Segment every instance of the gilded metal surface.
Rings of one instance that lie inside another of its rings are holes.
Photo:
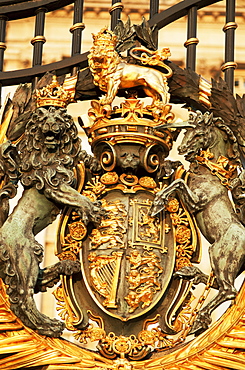
[[[177,199],[170,200],[168,206],[168,223],[164,224],[162,218],[150,217],[149,212],[152,202],[148,197],[154,195],[157,185],[151,177],[145,176],[141,178],[119,175],[115,172],[109,172],[91,179],[84,188],[83,194],[93,200],[100,199],[105,212],[99,225],[91,231],[87,241],[83,239],[80,251],[83,266],[82,271],[88,291],[94,302],[90,304],[94,312],[96,306],[102,314],[95,316],[88,310],[91,322],[88,328],[81,330],[77,329],[72,317],[78,317],[72,313],[72,305],[68,305],[66,310],[65,296],[60,295],[59,289],[56,296],[59,301],[60,313],[66,321],[68,329],[74,331],[75,338],[83,343],[98,340],[100,353],[109,358],[118,354],[132,358],[143,358],[150,350],[149,346],[156,348],[166,348],[176,346],[183,337],[183,331],[192,317],[192,311],[188,304],[190,298],[186,299],[190,287],[180,285],[179,289],[182,293],[182,300],[176,290],[176,302],[171,304],[171,314],[167,314],[169,328],[180,335],[174,339],[162,331],[159,316],[156,311],[155,327],[141,326],[141,331],[132,331],[131,335],[117,335],[117,328],[108,332],[106,316],[119,319],[123,322],[139,317],[149,311],[162,299],[163,293],[167,288],[169,283],[169,269],[178,270],[183,266],[189,265],[196,248],[197,242],[194,225],[187,211],[183,209]],[[171,245],[165,242],[165,236],[171,237],[174,233],[176,251],[171,252]],[[172,267],[166,265],[169,253],[176,253],[176,260],[172,259]],[[71,224],[67,221],[67,232],[70,237]],[[146,198],[140,199],[140,195],[144,192],[149,192]],[[120,200],[117,199],[120,191]],[[78,306],[83,304],[78,301]]]
[[[235,22],[228,22],[228,24],[227,22],[223,28],[224,33],[225,32],[230,29],[236,29],[238,26],[239,25]]]
[[[210,83],[205,80],[205,79],[200,76],[199,85],[199,101],[209,108],[211,107],[210,97],[211,95],[211,87],[212,87]]]
[[[179,201],[175,198],[169,200],[167,205],[167,209],[170,213],[170,217],[175,230],[176,252],[176,270],[180,270],[182,267],[186,266],[191,265],[191,260],[192,256],[195,251],[197,243],[197,239],[193,238],[192,229],[194,226],[190,217],[187,211],[181,207]]]
[[[121,260],[124,252],[112,252],[111,255],[98,255],[94,252],[89,252],[88,259],[90,263],[89,267],[92,284],[96,291],[102,296],[106,298],[103,302],[103,305],[109,308],[116,308],[116,295],[119,275],[121,264]]]
[[[83,22],[79,22],[74,24],[70,27],[70,32],[72,33],[77,29],[78,29],[84,30],[85,28],[85,24]]]
[[[216,163],[210,160],[214,158],[214,154],[213,154],[209,151],[201,151],[200,156],[199,154],[196,158],[198,162],[199,163],[206,166],[211,172],[213,175],[217,176],[223,185],[224,185],[229,191],[232,187],[229,181],[233,178],[235,174],[237,169],[237,165],[232,164],[228,158],[222,155],[221,155],[217,158]]]
[[[116,84],[124,75],[117,69],[121,62],[114,49],[116,41],[114,34],[104,28],[98,35],[94,35],[94,44],[89,59],[94,81],[108,95],[100,101],[92,101],[89,113],[91,124],[86,129],[92,149],[100,160],[104,173],[89,178],[82,191],[83,195],[94,201],[100,201],[104,211],[100,222],[92,227],[88,226],[88,231],[81,234],[81,238],[72,238],[71,232],[73,223],[75,232],[80,218],[72,220],[72,215],[64,216],[62,227],[63,241],[60,245],[59,255],[69,251],[69,246],[64,242],[73,239],[72,250],[81,262],[82,269],[80,279],[66,281],[63,287],[63,297],[58,294],[62,314],[77,339],[82,343],[95,340],[99,342],[97,348],[103,356],[110,358],[120,357],[120,361],[124,358],[140,360],[155,348],[161,349],[176,346],[183,337],[183,318],[191,314],[188,304],[191,284],[181,279],[173,280],[171,275],[181,267],[190,265],[198,244],[195,225],[187,211],[176,199],[169,203],[169,209],[158,217],[151,217],[150,211],[156,192],[168,184],[158,183],[156,174],[172,146],[174,132],[166,130],[159,131],[156,126],[171,122],[174,117],[165,95],[161,101],[153,94],[153,104],[147,107],[139,100],[133,97],[122,102],[120,107],[109,107],[117,91],[111,91],[110,84]],[[151,64],[157,64],[168,57],[169,50],[165,49],[158,52],[150,53]],[[79,327],[75,310],[80,310],[80,316],[89,316],[89,326]],[[106,70],[105,79],[97,72],[100,65],[100,71]],[[74,241],[81,243],[78,250],[73,250]],[[139,72],[135,66],[131,66],[130,73],[134,74]],[[145,323],[141,320],[147,313],[149,316]],[[139,174],[138,168],[144,169],[143,176]],[[122,366],[130,365],[127,359]],[[173,72],[166,68],[169,76]],[[170,291],[171,298],[167,297]],[[66,295],[70,297],[69,303]]]
[[[173,162],[165,160],[172,145],[174,131],[166,129],[173,119],[165,75],[159,92],[147,81],[154,102],[147,108],[135,97],[128,99],[118,108],[113,109],[111,104],[119,88],[138,87],[137,78],[133,78],[134,73],[144,71],[132,65],[127,71],[114,49],[116,40],[112,32],[105,29],[95,36],[90,65],[95,82],[107,96],[93,103],[89,113],[93,123],[87,130],[90,142],[101,166],[97,166],[97,170],[77,171],[78,193],[104,207],[100,217],[89,221],[80,209],[64,208],[59,228],[60,237],[57,247],[57,254],[62,262],[75,262],[71,266],[77,266],[81,261],[81,271],[74,268],[74,275],[63,273],[60,284],[54,293],[58,303],[58,311],[67,328],[82,345],[97,342],[97,352],[91,352],[60,339],[45,337],[24,326],[11,312],[4,286],[0,284],[0,355],[0,368],[7,370],[28,367],[37,367],[41,370],[83,369],[112,370],[181,370],[190,369],[201,370],[244,369],[245,363],[243,356],[245,333],[244,329],[245,315],[245,287],[243,286],[234,303],[218,321],[196,338],[185,342],[193,324],[205,322],[202,307],[211,288],[217,286],[218,273],[214,269],[207,278],[202,274],[183,277],[183,271],[192,271],[196,268],[191,264],[199,261],[200,249],[195,218],[187,211],[193,205],[184,192],[187,180],[191,178],[192,174],[184,179],[184,171]],[[207,167],[228,189],[236,168],[225,155],[218,155],[214,163],[212,153],[203,150],[198,145],[195,165],[205,167],[204,178],[208,172]],[[37,94],[38,104],[66,105],[74,96],[74,77],[66,86],[65,96],[56,80]],[[152,211],[152,206],[159,195],[170,189],[172,184],[182,184],[182,194],[178,194],[178,186],[174,195],[166,197],[163,211],[157,216]],[[156,65],[169,54],[166,48],[161,52],[152,52],[150,58],[142,52],[141,62]],[[199,100],[209,107],[209,87],[200,81]],[[205,285],[202,295],[194,297],[192,290],[199,278]],[[104,80],[98,72],[100,66],[102,70],[109,68]],[[108,60],[102,52],[108,45]],[[151,82],[160,75],[152,73]],[[123,84],[123,78],[134,82]],[[197,43],[196,38],[188,43]],[[215,177],[216,183],[224,190]],[[193,173],[199,173],[195,167]],[[161,124],[161,131],[156,126]],[[142,51],[140,47],[134,51]]]
[[[166,64],[165,65],[164,60],[168,59],[171,55],[170,50],[169,48],[164,48],[160,50],[153,51],[146,48],[134,47],[136,48],[131,49],[130,51],[130,55],[134,58],[138,60],[140,60],[143,65],[148,65],[159,66],[165,68],[168,72],[168,73],[164,75],[168,78],[172,76],[173,72],[171,68]],[[140,51],[141,53],[140,57],[137,55]]]
[[[115,49],[117,38],[115,34],[104,27],[98,34],[93,35],[94,43],[91,49],[88,57],[89,65],[91,71],[94,79],[94,83],[99,86],[101,90],[106,92],[106,96],[100,99],[100,103],[109,109],[109,115],[111,111],[110,106],[117,93],[118,89],[126,89],[139,86],[141,85],[147,96],[153,97],[152,106],[163,106],[169,102],[170,96],[168,92],[167,77],[170,77],[170,68],[164,67],[169,70],[166,74],[150,68],[141,66],[127,64],[121,59]]]
[[[129,224],[133,227],[132,240],[131,238],[130,246],[134,248],[140,245],[145,249],[150,251],[153,248],[159,249],[164,254],[167,250],[164,244],[164,235],[162,230],[162,226],[159,219],[154,217],[149,216],[149,209],[152,203],[149,199],[145,200],[131,199],[130,204],[132,207],[132,216],[129,220]]]
[[[31,329],[26,328],[9,309],[8,299],[3,285],[1,284],[0,294],[1,314],[0,328],[1,352],[8,355],[0,359],[0,369],[8,370],[21,369],[29,363],[33,366],[38,366],[43,370],[62,370],[66,369],[77,370],[88,370],[92,368],[96,370],[142,370],[174,370],[193,369],[198,370],[209,369],[214,370],[232,368],[238,370],[243,370],[245,365],[243,357],[243,351],[245,336],[244,324],[245,320],[245,287],[243,286],[233,306],[231,306],[218,322],[200,336],[170,353],[166,353],[162,356],[154,356],[150,359],[142,361],[132,361],[122,356],[113,360],[84,349],[64,340],[57,338],[44,338]],[[156,329],[151,331],[144,329],[138,334],[139,343],[153,344],[156,339],[162,343],[167,339]],[[134,339],[120,338],[114,346],[123,355]],[[89,336],[93,341],[107,337],[102,327],[94,327]],[[111,334],[106,341],[115,337]],[[101,321],[95,317],[96,322]]]
[[[128,295],[124,298],[130,307],[129,312],[131,313],[135,311],[140,305],[142,302],[142,308],[148,307],[152,303],[154,295],[157,291],[161,289],[161,285],[158,278],[163,272],[161,265],[160,266],[161,261],[155,253],[153,252],[144,251],[142,256],[137,250],[133,250],[130,255],[126,257],[130,263],[130,267],[129,274],[126,278],[129,284],[129,291]]]
[[[221,67],[221,71],[223,72],[228,69],[231,68],[236,69],[237,67],[237,63],[232,61],[224,63]]]
[[[189,38],[189,39],[185,41],[184,46],[187,47],[190,45],[195,44],[196,46],[199,42],[199,39],[197,38],[191,37],[193,38]]]
[[[75,88],[76,83],[77,79],[77,76],[68,77],[64,82],[63,85],[60,85],[55,75],[53,77],[52,83],[42,88],[35,91],[35,98],[37,107],[48,106],[66,107],[69,103],[74,102]],[[40,41],[39,39],[35,41]]]
[[[108,11],[110,12],[108,13],[112,13],[114,10],[118,9],[121,9],[121,11],[124,7],[124,5],[120,2],[116,2],[118,3],[115,3],[111,6],[113,7],[110,7]]]
[[[40,35],[41,36],[34,36],[36,37],[32,38],[31,43],[33,45],[37,42],[42,42],[44,44],[46,42],[46,38],[44,36]]]
[[[103,199],[102,204],[107,213],[106,218],[102,218],[101,222],[98,228],[93,229],[89,237],[91,241],[91,249],[96,249],[100,246],[104,244],[106,245],[106,248],[114,248],[112,247],[123,248],[123,235],[126,234],[126,226],[124,222],[124,218],[126,217],[127,213],[126,213],[124,204],[119,201],[112,202],[108,202]]]
[[[97,101],[91,101],[92,108],[89,109],[89,115],[94,122],[87,130],[89,138],[89,142],[93,150],[95,146],[110,139],[110,147],[114,148],[116,144],[131,142],[132,140],[136,143],[145,145],[146,149],[155,144],[163,146],[169,151],[172,147],[173,140],[171,132],[166,129],[164,134],[157,130],[156,126],[160,123],[165,123],[173,121],[174,116],[171,110],[171,105],[168,104],[160,110],[150,106],[144,106],[144,104],[137,99],[127,99],[122,103],[120,108],[115,108],[111,114],[111,120],[106,115],[106,111],[102,109],[104,107]],[[107,150],[105,156],[101,158],[102,166],[104,162],[104,169],[107,171],[113,171],[115,164],[115,153]],[[149,120],[149,115],[154,116],[154,120]]]
[[[0,49],[6,50],[7,46],[4,42],[0,42]]]

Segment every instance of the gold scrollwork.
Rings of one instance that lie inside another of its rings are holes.
[[[157,186],[157,185],[153,178],[146,176],[139,179],[139,184],[143,187],[151,189],[155,189]]]
[[[83,222],[79,221],[77,221],[70,224],[68,225],[69,231],[72,238],[76,240],[81,240],[86,236],[87,230],[87,229]]]
[[[89,338],[91,342],[103,340],[106,336],[106,333],[104,329],[96,327],[95,328],[93,324],[89,324],[89,326],[86,330],[82,331],[80,331],[74,335],[75,339],[77,339],[80,343],[85,344],[89,343],[88,342],[88,340]]]
[[[65,323],[67,329],[71,331],[76,331],[76,329],[73,325],[77,318],[75,314],[70,306],[67,301],[65,297],[64,291],[62,285],[59,285],[53,292],[53,294],[57,301],[57,306],[56,308],[60,317]]]
[[[163,345],[166,347],[171,347],[171,340],[164,339],[165,336],[157,326],[151,330],[148,329],[148,325],[144,324],[142,330],[139,332],[137,338],[135,335],[125,336],[118,336],[113,332],[106,333],[104,329],[104,324],[103,320],[100,316],[96,316],[90,311],[88,311],[90,322],[89,326],[84,330],[79,330],[73,335],[81,344],[87,344],[89,339],[91,342],[98,341],[100,351],[105,357],[110,358],[115,357],[115,355],[120,355],[120,359],[115,360],[115,364],[121,359],[125,359],[129,365],[129,360],[124,357],[127,355],[133,358],[136,354],[137,359],[142,358],[149,352],[149,346],[156,347]],[[116,366],[115,369],[119,369]]]
[[[106,337],[106,333],[104,329],[104,323],[101,317],[99,316],[94,315],[90,310],[88,310],[89,322],[89,324],[87,328],[83,330],[77,330],[77,331],[74,335],[75,339],[79,341],[79,342],[83,344],[87,344],[88,343],[88,339],[92,342],[96,341],[100,341],[104,339]]]
[[[192,242],[192,230],[187,213],[184,209],[180,207],[179,201],[175,198],[171,198],[168,202],[166,209],[170,213],[170,217],[172,221],[172,224],[175,230],[176,252],[176,259],[175,266],[176,270],[178,270],[185,266],[191,266],[191,259],[195,249]]]
[[[229,180],[232,179],[237,168],[237,165],[234,165],[230,162],[228,158],[224,156],[219,156],[216,162],[217,163],[210,161],[214,157],[213,153],[212,153],[207,150],[208,151],[201,151],[199,156],[196,156],[198,163],[204,165],[210,170],[212,174],[218,177],[222,185],[224,185],[229,191],[232,187],[230,183]]]
[[[60,260],[65,258],[69,259],[73,259],[73,254],[75,257],[77,260],[77,256],[80,251],[82,247],[82,241],[85,237],[87,234],[87,229],[85,225],[81,220],[80,215],[76,214],[78,213],[74,211],[72,212],[71,213],[71,218],[72,222],[68,225],[68,229],[69,231],[62,241],[61,243],[62,251],[58,256]]]
[[[126,193],[135,193],[140,190],[148,189],[150,191],[154,193],[157,191],[157,185],[155,181],[151,177],[145,176],[138,179],[138,177],[134,175],[129,175],[124,173],[119,176],[116,172],[112,171],[108,171],[100,177],[98,176],[93,177],[87,184],[84,189],[82,194],[88,197],[91,201],[95,201],[101,195],[112,190],[120,190]]]
[[[63,252],[58,256],[60,257],[62,253],[69,252],[67,251],[74,253],[75,255],[78,254],[82,247],[82,242],[77,240],[74,240],[69,233],[65,238],[65,242],[63,243],[62,244],[62,250]]]
[[[175,351],[169,351],[162,354],[157,353],[150,358],[140,361],[135,361],[132,355],[138,356],[137,360],[143,359],[147,352],[148,346],[161,350],[173,347],[181,341],[172,342],[157,328],[150,329],[149,324],[157,324],[157,318],[148,321],[136,338],[130,335],[129,339],[132,343],[132,350],[125,358],[122,352],[120,358],[112,359],[113,355],[104,356],[106,349],[110,349],[114,340],[118,338],[114,335],[105,335],[103,321],[100,317],[94,317],[88,312],[90,319],[98,325],[91,330],[85,329],[74,333],[79,342],[79,336],[87,331],[87,337],[85,334],[85,341],[90,335],[91,340],[100,340],[100,347],[106,346],[102,356],[60,338],[46,338],[31,329],[24,326],[11,311],[4,285],[0,279],[1,333],[0,337],[2,357],[0,367],[6,369],[10,369],[26,366],[46,367],[52,369],[69,369],[120,370],[137,370],[141,369],[150,370],[154,369],[165,370],[173,370],[194,369],[198,370],[219,368],[224,369],[230,368],[244,370],[244,352],[243,348],[245,336],[245,311],[244,307],[245,295],[245,290],[243,286],[234,303],[216,323],[210,327],[204,335],[199,336],[185,344],[180,345]],[[153,332],[156,338],[155,345],[153,344],[154,338],[148,331]],[[56,359],[60,360],[58,365]]]
[[[166,207],[167,210],[172,213],[176,213],[179,209],[179,203],[177,199],[175,198],[171,199],[170,198]]]
[[[132,344],[128,337],[120,336],[113,342],[113,349],[115,353],[120,354],[126,354],[130,352],[132,348]]]
[[[58,257],[60,261],[65,260],[71,260],[76,261],[77,259],[77,255],[72,251],[68,250],[63,252],[59,254],[58,253]]]
[[[106,172],[106,173],[102,175],[100,181],[103,183],[101,184],[108,185],[113,185],[117,183],[118,183],[119,178],[117,173],[115,172]]]
[[[193,312],[193,307],[191,307],[191,303],[193,302],[195,298],[193,294],[189,292],[189,296],[181,310],[177,316],[173,326],[174,326],[174,330],[176,330],[176,332],[179,332],[186,328],[190,322],[191,317]]]
[[[76,212],[72,212],[72,218],[73,222],[68,225],[69,233],[65,236],[64,241],[63,243],[62,241],[62,253],[68,252],[72,252],[76,255],[78,254],[82,247],[82,241],[85,237],[87,233],[87,229],[85,225],[80,219],[80,217]],[[59,254],[60,258],[61,254]]]
[[[122,174],[120,177],[121,182],[126,185],[128,186],[132,186],[138,184],[138,180],[137,176],[134,175]]]
[[[138,47],[134,48],[130,50],[130,55],[134,58],[140,60],[142,64],[158,66],[160,66],[164,68],[168,71],[166,74],[164,74],[167,78],[171,77],[173,73],[172,69],[167,65],[164,62],[164,60],[168,59],[169,56],[171,56],[170,49],[166,47],[159,50],[153,51],[146,48]],[[141,56],[140,57],[135,53],[139,53],[137,52],[141,52]]]
[[[96,197],[104,193],[106,188],[104,184],[100,181],[100,177],[98,176],[94,176],[96,177],[92,178],[90,182],[88,182],[85,188],[85,189],[82,194],[87,196],[87,194],[93,197],[93,193]]]
[[[120,366],[114,368],[117,369],[123,369],[127,370],[132,369],[130,362],[125,358],[126,355],[133,358],[135,355],[139,357],[146,356],[149,351],[149,347],[141,342],[139,340],[135,335],[125,336],[119,335],[121,336],[116,336],[114,332],[110,332],[100,343],[100,347],[102,350],[105,357],[110,357],[114,355],[120,355],[120,358],[115,361],[115,364],[120,364]],[[125,362],[128,365],[125,368]],[[122,363],[124,367],[121,367]]]

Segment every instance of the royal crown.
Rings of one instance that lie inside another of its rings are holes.
[[[74,102],[75,90],[77,79],[76,75],[65,79],[62,85],[59,84],[55,75],[54,75],[50,84],[40,89],[36,89],[34,95],[36,102],[37,107],[48,106],[55,106],[64,108],[70,103]]]
[[[166,153],[167,153],[171,150],[175,136],[175,132],[167,129],[160,131],[156,129],[160,122],[164,124],[173,121],[174,115],[171,111],[171,104],[166,104],[162,109],[162,114],[163,120],[157,123],[156,116],[154,118],[154,113],[145,108],[143,103],[137,99],[131,98],[125,100],[120,107],[114,107],[109,117],[105,112],[103,106],[100,102],[95,100],[91,102],[92,108],[89,109],[88,114],[93,123],[90,127],[84,128],[93,152],[102,142],[108,142],[113,146],[117,144],[132,142],[143,145],[144,146],[159,145],[164,148]]]
[[[94,40],[93,45],[95,46],[108,45],[112,45],[114,48],[116,45],[118,40],[116,35],[106,27],[105,27],[99,31],[98,34],[92,34],[93,40]]]

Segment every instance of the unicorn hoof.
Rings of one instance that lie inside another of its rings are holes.
[[[189,334],[193,334],[196,336],[198,336],[209,328],[209,326],[211,323],[211,318],[203,315],[200,318],[199,314],[193,325]]]

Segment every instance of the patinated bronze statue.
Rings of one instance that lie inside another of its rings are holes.
[[[146,27],[120,23],[114,33],[105,28],[93,36],[94,42],[88,60],[90,66],[71,78],[58,77],[52,74],[42,77],[34,93],[23,86],[17,91],[26,97],[24,108],[10,118],[5,113],[2,125],[0,155],[1,182],[0,198],[2,205],[0,236],[0,254],[1,276],[6,285],[11,310],[25,326],[23,330],[35,330],[38,339],[49,336],[45,341],[60,353],[76,353],[79,368],[115,370],[162,369],[173,369],[172,364],[180,361],[185,369],[192,359],[198,363],[195,348],[207,348],[207,359],[210,351],[210,334],[215,345],[229,346],[224,338],[224,329],[232,338],[243,337],[241,324],[237,332],[234,325],[243,320],[239,308],[245,295],[244,288],[238,297],[233,281],[244,269],[244,174],[242,166],[243,154],[243,97],[233,101],[234,115],[239,121],[238,128],[220,108],[220,90],[228,92],[223,81],[213,82],[212,86],[192,71],[183,70],[166,59],[171,55],[169,49],[155,50],[153,31]],[[39,266],[43,256],[43,248],[35,239],[36,234],[54,220],[60,212],[56,254],[60,261],[56,265],[43,269]],[[88,112],[88,122],[79,121],[87,136],[93,155],[89,155],[81,148],[76,126],[66,110],[67,103],[95,97]],[[43,291],[60,282],[54,293],[62,323],[44,316],[36,308],[33,296],[34,292]],[[64,326],[73,333],[80,345],[96,341],[96,353],[79,348],[77,352],[58,338]],[[208,277],[198,267],[201,257],[200,232],[210,244],[209,251],[211,272]],[[178,151],[190,162],[190,167],[185,169],[178,157],[175,162],[167,158],[182,129],[187,129]],[[232,300],[232,307],[226,314],[226,319],[211,326],[210,314],[226,300]],[[172,103],[185,103],[191,111],[188,122],[175,121]],[[8,199],[15,197],[18,181],[25,189],[13,213],[8,216]],[[219,291],[214,298],[208,302],[207,294],[213,288]],[[204,290],[196,296],[194,288],[200,283],[205,284]],[[113,103],[116,96],[124,97],[117,106]],[[143,97],[152,97],[151,105],[144,102]],[[122,57],[119,52],[129,50],[128,57]],[[191,342],[193,333],[197,338]]]
[[[188,122],[182,126],[187,128],[184,138],[178,149],[180,154],[184,155],[191,165],[187,175],[187,181],[180,179],[175,180],[166,188],[160,191],[156,196],[152,213],[154,215],[160,211],[162,206],[167,203],[173,193],[177,192],[189,210],[194,215],[200,230],[210,244],[209,253],[211,266],[214,274],[214,283],[219,292],[198,314],[191,332],[199,332],[206,329],[211,322],[210,314],[213,310],[225,301],[235,299],[237,292],[234,286],[235,277],[242,271],[244,263],[245,241],[244,225],[240,222],[228,195],[228,191],[232,189],[232,181],[237,175],[237,167],[241,165],[237,141],[231,129],[225,125],[221,118],[213,118],[213,114],[197,112],[196,116],[192,113]],[[178,275],[184,276],[186,272],[188,277],[193,277],[201,272],[193,268],[193,275],[190,268],[178,271]],[[174,124],[170,127],[178,127],[178,124]]]
[[[1,260],[1,276],[8,286],[7,292],[9,296],[12,310],[27,326],[37,330],[42,335],[59,336],[63,330],[64,324],[55,319],[53,320],[38,312],[33,297],[34,292],[45,290],[45,286],[52,286],[59,281],[60,274],[71,274],[80,270],[79,263],[72,261],[59,261],[56,266],[40,270],[39,266],[43,258],[43,247],[35,239],[35,235],[55,220],[62,207],[67,206],[73,206],[82,217],[86,224],[89,220],[99,221],[100,210],[99,206],[77,192],[74,188],[76,181],[73,170],[74,166],[78,163],[81,149],[76,127],[71,117],[62,106],[69,102],[70,96],[64,90],[59,98],[57,93],[59,84],[54,80],[45,92],[45,99],[38,100],[38,107],[27,121],[21,141],[16,146],[8,142],[3,144],[1,160],[2,165],[9,168],[9,172],[4,170],[2,180],[5,184],[1,191],[1,199],[5,200],[12,195],[9,188],[13,188],[13,178],[16,186],[18,178],[24,188],[21,198],[10,216],[5,212],[2,221],[3,225],[0,230]],[[52,107],[49,99],[52,99]],[[55,95],[53,90],[57,90]]]

